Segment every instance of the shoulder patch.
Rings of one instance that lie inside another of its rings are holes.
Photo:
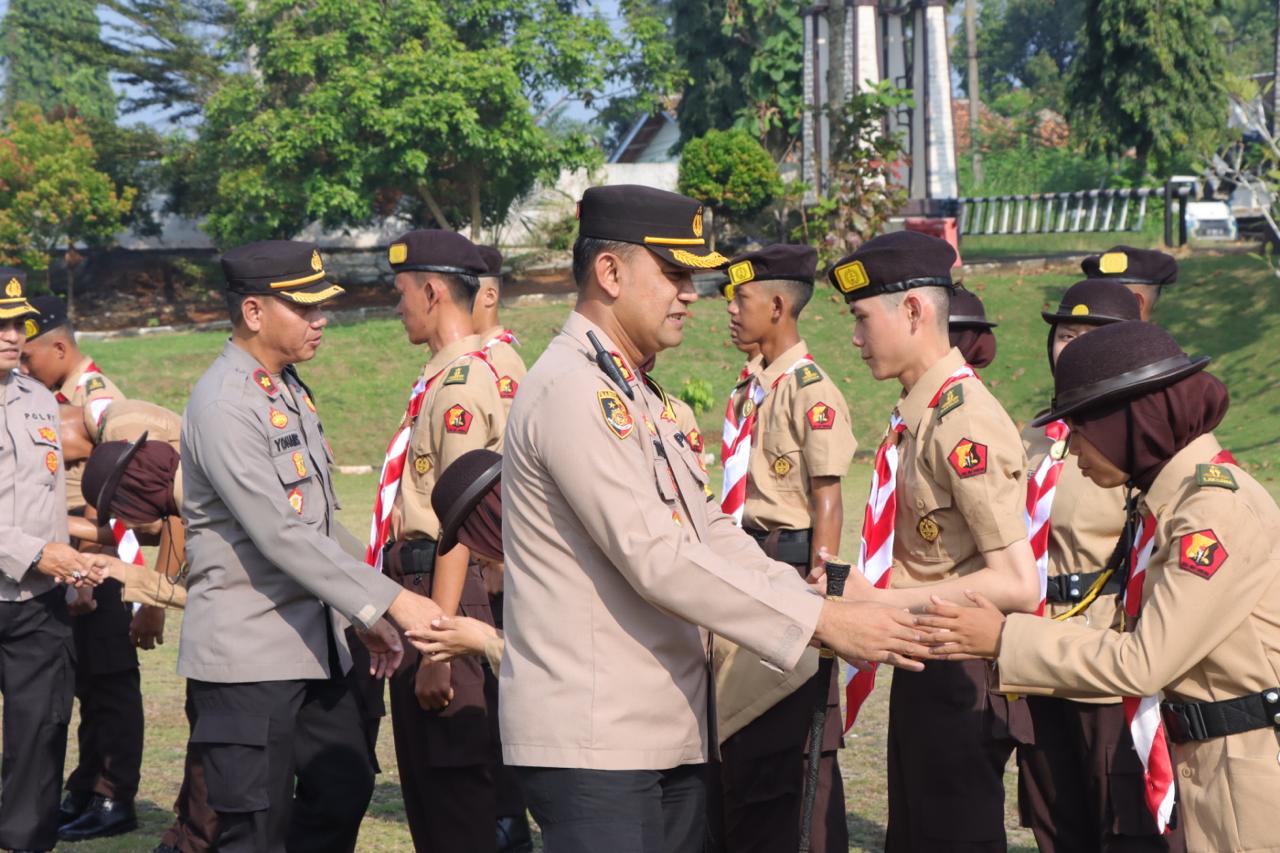
[[[704,445],[702,437],[698,429],[691,429],[687,435],[687,439],[690,447],[694,452],[701,454],[703,451]]]
[[[468,362],[455,365],[451,368],[443,381],[443,385],[465,384],[469,376],[470,366]]]
[[[518,388],[518,382],[509,375],[504,375],[498,379],[497,386],[500,397],[504,399],[510,399],[514,397]]]
[[[597,390],[597,400],[606,425],[619,439],[627,439],[634,430],[634,421],[626,407],[617,393],[611,389]]]
[[[1197,465],[1195,479],[1197,486],[1210,486],[1223,488],[1234,491],[1239,489],[1238,484],[1230,470],[1220,465],[1211,463]]]
[[[461,405],[456,404],[447,409],[444,415],[444,423],[447,432],[452,433],[464,434],[468,432],[473,420],[472,414]]]
[[[92,376],[87,382],[85,386],[85,392],[89,394],[106,389],[106,382],[102,376]]]
[[[1229,555],[1221,542],[1212,529],[1206,529],[1183,535],[1179,541],[1179,567],[1206,579],[1210,579],[1226,561]]]
[[[267,394],[273,396],[277,394],[277,387],[268,372],[265,369],[259,368],[253,372],[252,376],[255,383]]]
[[[987,446],[963,437],[948,455],[948,462],[960,478],[967,478],[980,475],[986,472],[987,468],[988,450]]]
[[[938,401],[936,408],[936,417],[939,421],[948,414],[962,406],[964,402],[964,389],[960,383],[954,383],[944,391]]]
[[[823,379],[823,375],[816,365],[811,364],[807,364],[800,367],[796,372],[796,379],[798,387],[802,388],[820,381]]]
[[[816,430],[828,430],[833,427],[835,420],[835,413],[831,406],[823,402],[817,402],[806,411],[806,418],[811,429]]]

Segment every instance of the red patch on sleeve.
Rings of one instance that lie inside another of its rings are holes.
[[[473,416],[465,408],[460,405],[454,405],[446,411],[444,417],[445,427],[448,432],[464,434],[468,432],[472,422]]]
[[[503,376],[499,378],[497,385],[499,392],[501,398],[510,399],[514,397],[519,385],[516,380],[509,376]]]
[[[686,435],[691,449],[698,453],[702,453],[704,448],[703,440],[699,430],[693,429]]]
[[[823,402],[816,403],[807,411],[806,416],[811,429],[818,430],[826,430],[831,429],[835,421],[835,412],[829,405]]]
[[[1226,561],[1229,555],[1227,551],[1212,529],[1206,529],[1183,535],[1179,542],[1179,564],[1181,568],[1206,579],[1210,579]]]
[[[986,445],[962,438],[948,456],[948,461],[961,479],[980,475],[987,471],[988,449]]]

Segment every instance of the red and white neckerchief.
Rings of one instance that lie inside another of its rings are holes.
[[[102,397],[86,402],[95,426],[101,426],[100,422],[103,414],[114,399],[108,397]],[[95,377],[106,378],[90,359],[84,370],[78,379],[76,385],[76,389],[83,389],[90,380]],[[67,404],[71,401],[59,390],[55,395],[57,402],[61,404]]]
[[[884,589],[890,581],[893,558],[894,530],[896,514],[896,482],[899,459],[898,442],[906,426],[896,407],[891,414],[888,430],[876,453],[868,502],[865,508],[857,570],[876,588]],[[855,722],[860,707],[874,689],[877,664],[868,662],[865,669],[851,668],[846,685],[846,711],[844,731],[848,732]],[[945,391],[954,384],[966,378],[978,378],[971,366],[965,364],[946,379],[930,401],[929,408],[934,408]]]
[[[489,356],[493,347],[500,343],[504,343],[515,346],[520,346],[520,341],[511,329],[503,329],[483,344],[481,350],[486,356]]]
[[[1144,797],[1161,834],[1167,832],[1176,797],[1176,787],[1166,733],[1160,709],[1160,695],[1122,698],[1124,714],[1134,744],[1144,769]],[[1142,515],[1130,554],[1130,572],[1124,593],[1124,606],[1127,627],[1132,630],[1141,612],[1145,575],[1156,546],[1155,540],[1157,524],[1155,516],[1148,511]],[[1211,464],[1236,463],[1230,451],[1222,450],[1212,458]]]
[[[1040,586],[1040,602],[1035,615],[1044,615],[1046,606],[1048,567],[1048,547],[1050,535],[1050,517],[1057,484],[1062,472],[1066,456],[1065,448],[1070,431],[1065,421],[1060,419],[1051,422],[1045,426],[1045,436],[1051,441],[1051,448],[1029,480],[1024,518],[1028,531],[1028,538],[1035,560]]]
[[[731,394],[726,409],[721,448],[721,459],[724,469],[724,478],[721,501],[721,510],[732,517],[741,526],[747,488],[747,478],[754,430],[759,407],[767,395],[771,392],[787,377],[803,366],[815,364],[809,354],[805,354],[783,373],[777,377],[766,392],[756,375],[746,387],[742,407],[742,420],[738,420],[735,404],[735,394]],[[744,378],[750,375],[748,368],[744,367],[740,377]]]
[[[413,385],[405,414],[399,427],[388,444],[379,478],[379,482],[371,524],[369,545],[366,550],[365,562],[379,571],[383,570],[383,547],[390,533],[391,515],[399,489],[408,453],[409,441],[414,423],[419,415],[427,392],[434,384],[458,359],[455,359],[427,380],[421,377]],[[483,362],[496,377],[496,373],[483,351],[475,351],[459,357],[469,356]]]
[[[134,532],[117,519],[110,519],[109,526],[116,544],[117,556],[124,562],[139,566],[145,566],[145,562],[142,556],[139,542]]]

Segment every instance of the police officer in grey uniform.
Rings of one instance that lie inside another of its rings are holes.
[[[221,258],[234,330],[222,353],[194,388],[184,415],[181,444],[189,581],[177,670],[188,682],[192,729],[189,747],[199,755],[208,788],[208,801],[218,815],[219,851],[352,850],[372,791],[374,770],[356,697],[344,676],[352,662],[344,631],[351,622],[372,654],[371,669],[383,677],[399,663],[403,646],[384,614],[404,628],[427,625],[441,611],[429,599],[410,593],[349,555],[339,540],[343,533],[332,517],[337,505],[331,477],[332,455],[311,394],[292,366],[314,356],[327,321],[317,306],[344,291],[327,279],[321,257],[313,243],[266,241],[235,248]]]
[[[0,266],[0,672],[4,705],[3,724],[4,761],[0,777],[0,848],[19,850],[50,850],[57,841],[58,804],[74,682],[74,663],[71,629],[63,583],[95,585],[104,578],[109,557],[79,554],[70,546],[67,526],[65,474],[59,439],[59,413],[54,396],[45,387],[17,370],[26,337],[25,320],[39,315],[26,296],[24,271]]]

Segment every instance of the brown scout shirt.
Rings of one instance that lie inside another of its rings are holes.
[[[120,400],[109,405],[103,413],[96,428],[89,433],[96,444],[112,441],[135,441],[146,431],[149,441],[161,441],[169,443],[175,450],[179,449],[181,417],[175,413],[155,404],[140,400]],[[91,426],[91,416],[86,408],[85,413],[86,428]]]
[[[1280,527],[1280,508],[1256,480],[1235,465],[1222,464],[1236,487],[1198,483],[1198,465],[1207,464],[1222,449],[1212,434],[1201,436],[1176,455],[1159,474],[1143,500],[1143,510],[1154,512],[1157,522],[1155,545],[1143,589],[1143,608],[1133,633],[1102,631],[1078,625],[1059,625],[1025,614],[1010,615],[1005,623],[998,662],[1000,689],[1063,696],[1148,696],[1162,690],[1170,701],[1220,701],[1280,687],[1280,548],[1274,534]],[[1271,727],[1176,747],[1178,797],[1182,805],[1188,848],[1193,853],[1280,850],[1274,820],[1280,797],[1280,731]]]
[[[1017,430],[998,401],[977,378],[966,378],[953,385],[934,408],[929,405],[946,380],[966,362],[954,347],[944,358],[927,370],[896,407],[906,426],[898,443],[899,451],[892,588],[920,587],[954,576],[963,576],[985,567],[983,552],[1001,549],[1028,537],[1024,519],[1027,465]]]
[[[594,330],[605,349],[616,349],[605,332],[575,311],[531,370],[513,406],[503,470],[506,650],[502,661],[500,717],[504,760],[511,765],[603,769],[665,769],[708,760],[709,748],[707,629],[731,638],[784,670],[794,667],[811,639],[822,604],[790,566],[772,561],[703,492],[706,476],[685,443],[675,440],[677,425],[662,416],[663,400],[643,383],[636,368],[626,367],[632,400],[598,368],[585,332]]]
[[[493,371],[481,361],[470,356],[485,343],[473,334],[452,343],[433,355],[422,372],[425,380],[436,378],[426,393],[421,409],[412,429],[407,458],[396,503],[403,511],[401,539],[439,538],[440,523],[431,506],[430,495],[440,472],[467,451],[483,448],[502,453],[502,435],[506,417],[506,408],[500,396]]]
[[[91,438],[97,436],[102,415],[112,402],[122,400],[125,396],[113,382],[99,371],[97,375],[84,378],[85,372],[93,362],[87,355],[72,371],[57,392],[59,401],[84,408],[86,424]],[[69,510],[78,511],[87,506],[80,489],[85,459],[67,466],[66,475],[67,505]]]
[[[30,567],[46,543],[69,543],[67,520],[64,469],[59,439],[59,414],[54,396],[41,383],[13,369],[0,382],[0,602],[24,601],[53,589],[54,579]]]
[[[497,341],[487,348],[489,359],[498,378],[499,395],[504,402],[504,414],[509,413],[511,404],[520,383],[528,371],[515,346],[504,341]],[[483,346],[507,330],[502,326],[496,326],[477,335]]]

